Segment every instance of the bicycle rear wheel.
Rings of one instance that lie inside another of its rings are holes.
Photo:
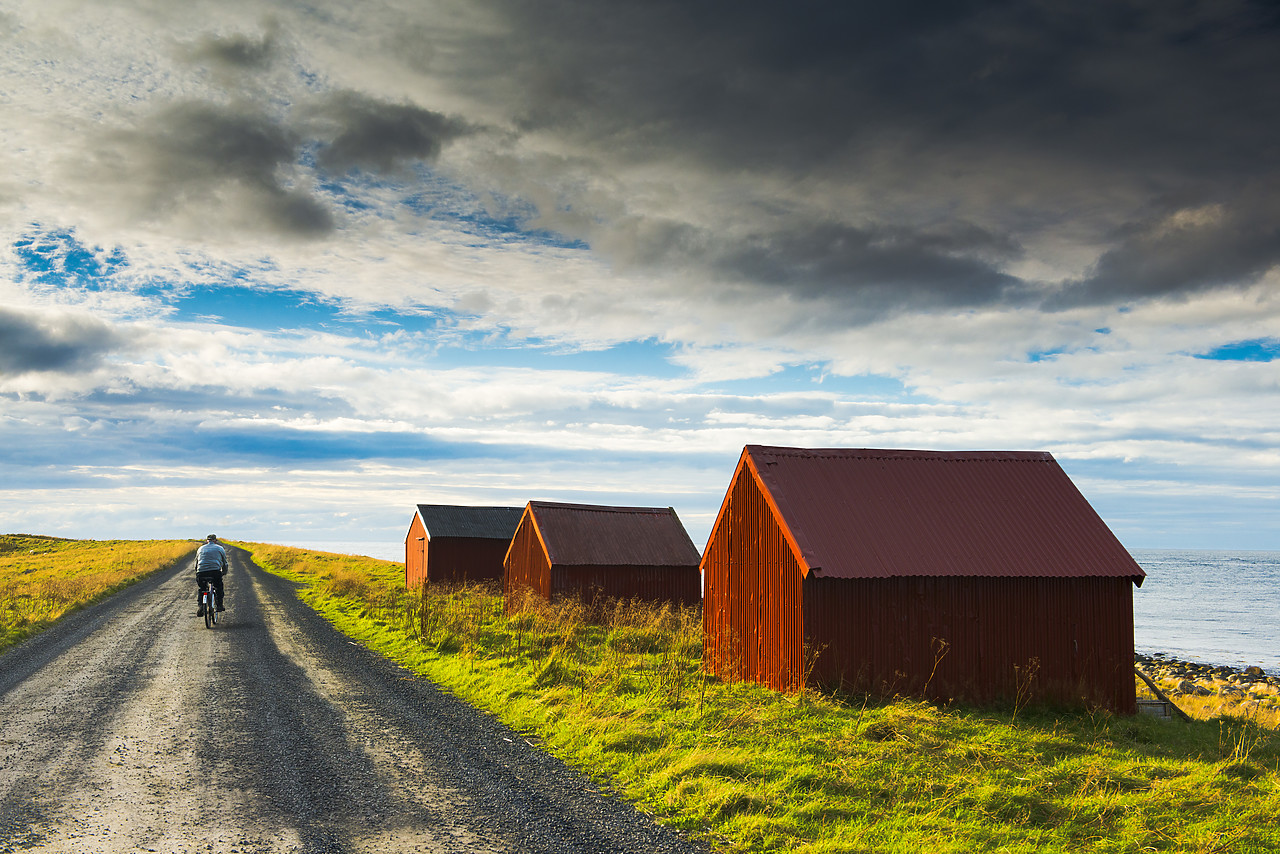
[[[216,622],[216,615],[214,609],[212,591],[205,596],[204,614],[205,628],[211,628]]]

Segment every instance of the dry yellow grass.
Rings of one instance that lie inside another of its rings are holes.
[[[198,544],[191,541],[71,540],[33,535],[0,535],[0,651],[42,630],[67,613],[113,592],[132,582],[193,552]]]
[[[1206,721],[1225,716],[1246,718],[1265,728],[1280,729],[1280,690],[1272,686],[1258,686],[1246,691],[1233,691],[1234,685],[1226,680],[1197,680],[1192,684],[1208,693],[1200,694],[1180,691],[1178,686],[1188,680],[1164,677],[1155,679],[1158,687],[1179,709],[1193,719]],[[1139,680],[1136,685],[1138,698],[1153,698],[1152,692]]]
[[[1196,720],[1210,720],[1224,716],[1245,719],[1272,730],[1280,729],[1280,676],[1266,674],[1261,667],[1237,668],[1181,660],[1161,655],[1138,655],[1137,669],[1154,682],[1158,689],[1185,714]],[[1139,698],[1151,697],[1153,692],[1139,679],[1136,684]]]

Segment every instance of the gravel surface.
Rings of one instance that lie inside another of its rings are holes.
[[[195,616],[194,581],[189,565],[145,579],[104,603],[77,613],[0,658],[0,852],[239,852],[609,852],[706,852],[620,800],[599,793],[585,778],[482,713],[348,640],[296,599],[290,584],[257,568],[243,551],[230,548],[226,620],[210,631]]]

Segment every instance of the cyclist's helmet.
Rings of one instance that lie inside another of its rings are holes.
[[[211,541],[209,542],[216,541],[218,537],[214,534],[210,534],[206,536],[206,541]]]

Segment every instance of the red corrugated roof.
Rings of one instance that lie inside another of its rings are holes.
[[[1146,575],[1048,452],[953,452],[859,449],[803,449],[748,445],[742,460],[755,474],[782,523],[803,570],[824,577],[859,578],[906,576],[1074,577],[1095,576],[1133,577],[1139,585]]]
[[[701,557],[673,508],[616,507],[531,501],[528,506],[552,565],[639,566],[697,566]]]

